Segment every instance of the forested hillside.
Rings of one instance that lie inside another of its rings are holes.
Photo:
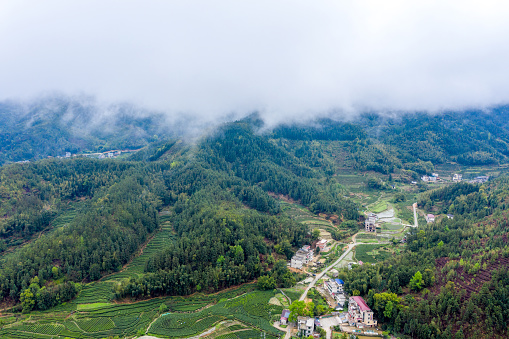
[[[438,204],[440,209],[455,213],[453,219],[444,218],[423,228],[417,229],[408,236],[407,252],[373,266],[363,266],[341,272],[340,276],[345,280],[347,291],[365,296],[368,303],[375,311],[377,317],[387,328],[414,338],[461,338],[465,337],[480,338],[506,338],[509,334],[506,320],[509,316],[509,247],[508,236],[509,180],[505,176],[486,185],[457,184],[430,192],[421,200],[420,204]]]
[[[138,149],[169,135],[179,135],[179,126],[175,124],[169,129],[162,114],[154,112],[145,112],[141,109],[135,108],[130,105],[115,105],[105,106],[88,97],[72,98],[63,97],[49,97],[26,103],[10,102],[0,102],[0,165],[10,162],[41,159],[49,156],[53,157],[64,156],[66,152],[76,153],[85,151],[92,152],[100,152],[116,149]]]
[[[396,192],[392,204],[414,197],[420,209],[438,214],[454,214],[454,219],[442,218],[407,234],[405,250],[383,262],[340,272],[349,293],[364,295],[385,329],[414,338],[506,337],[509,305],[507,297],[509,252],[506,221],[509,202],[509,182],[503,175],[509,155],[508,110],[503,106],[488,112],[452,112],[440,115],[410,114],[397,116],[365,115],[349,122],[322,119],[307,125],[282,125],[268,131],[256,116],[219,126],[191,142],[160,134],[153,116],[131,119],[127,113],[112,129],[79,134],[74,127],[90,118],[91,111],[81,106],[71,106],[65,100],[54,105],[50,113],[34,106],[15,118],[11,113],[20,107],[4,104],[0,109],[1,126],[0,211],[0,297],[17,311],[46,310],[76,297],[85,283],[112,278],[109,288],[112,298],[136,300],[160,296],[215,292],[261,278],[271,288],[293,286],[296,277],[285,265],[298,247],[313,240],[309,227],[283,214],[280,199],[300,205],[306,212],[325,219],[333,238],[341,240],[356,232],[362,224],[365,201],[372,201],[364,192]],[[446,166],[474,175],[490,168],[499,178],[483,184],[459,183],[440,187],[409,183]],[[16,160],[44,158],[52,152],[100,150],[115,146],[144,148],[124,159],[47,159],[25,163],[8,163]],[[147,259],[134,275],[123,272],[163,227],[168,233],[165,241],[152,249]],[[353,192],[344,185],[346,176],[359,184]],[[473,170],[468,166],[485,166]],[[398,184],[408,187],[399,191]]]
[[[343,191],[333,183],[324,182],[324,170],[310,167],[307,162],[294,156],[264,137],[255,134],[252,127],[245,123],[232,123],[225,126],[196,144],[184,145],[173,141],[148,151],[143,161],[129,160],[58,159],[3,166],[0,172],[1,212],[0,228],[4,253],[0,268],[1,294],[4,300],[19,301],[24,310],[45,309],[70,298],[80,290],[77,283],[97,280],[103,276],[121,269],[160,225],[158,214],[164,209],[169,216],[177,241],[168,243],[147,262],[144,275],[124,281],[116,287],[117,297],[144,297],[158,295],[184,295],[199,291],[211,292],[250,281],[262,275],[271,274],[277,283],[284,286],[291,285],[295,278],[287,272],[286,265],[271,271],[275,257],[289,258],[310,236],[306,227],[281,215],[278,201],[268,194],[281,194],[301,202],[315,211],[341,215],[340,220],[357,220],[359,216],[356,204],[343,197]],[[58,221],[70,211],[74,216],[66,224]],[[71,286],[65,298],[59,296],[62,286]]]

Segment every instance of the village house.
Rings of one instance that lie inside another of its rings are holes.
[[[447,218],[449,219],[453,219],[454,217],[454,215],[452,214],[447,214]]]
[[[368,306],[362,297],[358,296],[353,296],[349,298],[348,313],[347,317],[349,322],[350,326],[354,326],[362,328],[365,327],[372,327],[377,325],[377,321],[373,317],[373,312]]]
[[[320,252],[326,251],[327,249],[327,240],[325,239],[321,239],[316,245],[320,250]]]
[[[288,319],[290,315],[291,311],[286,309],[284,310],[283,311],[280,320],[280,324],[283,325],[287,325],[288,323]]]
[[[306,337],[312,335],[314,331],[314,319],[310,317],[299,316],[297,321],[298,323],[298,331],[303,334],[302,335]]]
[[[378,218],[378,217],[376,214],[372,213],[370,213],[365,221],[365,231],[368,232],[376,232],[376,226],[377,226],[376,222]]]
[[[462,181],[462,174],[454,174],[453,177],[453,182],[458,182]]]
[[[333,277],[338,277],[339,275],[339,271],[337,269],[333,268],[334,269],[329,270],[329,274]]]
[[[421,180],[425,182],[436,182],[437,180],[438,175],[436,176],[435,177],[435,173],[431,176],[425,175],[421,177]]]
[[[431,223],[435,222],[435,216],[432,214],[427,214],[426,219],[427,223]]]
[[[308,244],[300,249],[299,249],[292,258],[290,262],[290,266],[293,268],[300,269],[304,266],[302,265],[307,265],[309,261],[313,259],[313,252]]]
[[[343,293],[343,289],[344,283],[341,279],[335,279],[333,280],[329,280],[325,282],[324,286],[327,291],[334,297],[337,294]]]

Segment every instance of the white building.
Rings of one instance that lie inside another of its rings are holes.
[[[376,225],[377,227],[376,221],[378,220],[378,216],[376,214],[372,213],[370,213],[365,221],[365,231],[368,232],[376,232]]]
[[[307,265],[309,261],[313,260],[313,252],[308,244],[300,249],[299,249],[292,258],[290,262],[290,265],[292,268],[301,269],[303,265]]]
[[[324,283],[326,289],[334,298],[336,294],[341,294],[343,293],[343,289],[344,283],[341,279],[337,279],[333,280],[329,280]]]
[[[453,177],[453,182],[458,182],[462,181],[462,174],[454,174]]]
[[[349,298],[348,315],[348,321],[350,326],[363,327],[372,327],[377,325],[377,321],[373,317],[373,312],[367,305],[363,298],[359,296],[354,296]]]
[[[298,316],[298,328],[299,332],[302,332],[303,336],[307,337],[308,336],[312,335],[314,331],[314,319],[309,317]]]

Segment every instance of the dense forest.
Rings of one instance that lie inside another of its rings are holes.
[[[359,220],[357,205],[343,197],[343,190],[333,182],[324,182],[325,173],[254,132],[253,127],[245,123],[233,123],[224,126],[195,144],[187,145],[172,141],[150,149],[139,159],[137,153],[129,160],[57,159],[3,166],[0,171],[1,212],[0,233],[4,253],[0,265],[0,294],[6,300],[20,301],[24,310],[45,309],[55,304],[55,300],[66,301],[79,291],[78,283],[97,280],[110,273],[119,271],[135,254],[140,247],[161,225],[158,214],[164,209],[169,215],[177,241],[169,243],[150,259],[141,278],[125,281],[116,287],[116,297],[144,297],[158,295],[184,295],[199,291],[209,292],[244,283],[268,274],[277,285],[290,285],[295,279],[277,259],[290,257],[310,236],[306,227],[281,215],[278,201],[268,194],[281,194],[310,207],[313,211],[339,215],[341,220]],[[56,223],[61,213],[71,209],[75,211],[75,217],[64,225]],[[59,297],[63,286],[69,286],[68,297]]]

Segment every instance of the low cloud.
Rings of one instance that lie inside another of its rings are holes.
[[[509,4],[505,1],[450,1],[428,1],[419,3],[404,1],[222,1],[53,1],[0,1],[0,99],[26,99],[56,91],[69,95],[87,94],[102,102],[129,102],[146,109],[164,112],[168,120],[193,119],[203,123],[241,117],[256,111],[270,124],[327,115],[348,117],[364,111],[435,111],[490,106],[509,102]]]

